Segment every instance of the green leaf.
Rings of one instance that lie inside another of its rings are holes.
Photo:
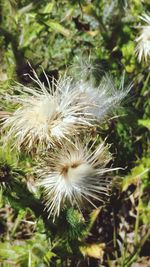
[[[53,9],[54,5],[54,2],[51,2],[49,3],[42,9],[40,13],[45,14],[51,13]]]
[[[25,26],[22,32],[22,37],[19,39],[21,39],[20,43],[20,47],[28,47],[31,43],[33,41],[36,39],[41,31],[42,29],[43,31],[44,26],[39,24],[40,23],[34,22],[33,21],[32,25],[30,24],[29,26],[28,24],[26,25]]]
[[[138,181],[141,180],[147,179],[148,175],[149,165],[148,167],[149,163],[147,158],[147,166],[141,162],[142,163],[132,169],[131,172],[131,174],[127,176],[123,179],[122,187],[122,191],[126,191],[128,187],[132,184],[136,185],[140,182]]]
[[[70,36],[70,31],[64,27],[59,23],[55,21],[50,20],[45,23],[45,24],[53,30],[54,30],[59,33],[60,33],[66,37]]]
[[[140,119],[139,121],[138,119],[138,124],[147,128],[150,130],[150,119]]]
[[[85,244],[84,246],[80,246],[80,250],[81,252],[84,256],[85,257],[91,257],[93,258],[102,260],[103,258],[104,253],[105,245],[104,243],[100,243],[98,244]]]
[[[43,259],[45,263],[49,264],[52,258],[52,257],[56,257],[57,255],[51,251],[47,251],[46,254],[45,254]]]

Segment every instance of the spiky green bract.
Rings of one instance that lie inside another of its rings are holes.
[[[63,209],[59,217],[55,222],[60,232],[63,239],[70,243],[70,242],[72,243],[73,241],[74,250],[75,248],[75,243],[84,236],[85,231],[86,227],[86,223],[84,218],[80,211],[77,209],[73,207],[69,207],[65,206],[67,207]]]
[[[39,86],[35,88],[30,88],[19,84],[19,88],[14,88],[19,94],[12,96],[5,96],[6,100],[13,101],[18,104],[18,108],[11,114],[4,118],[3,129],[6,135],[3,142],[6,143],[11,139],[13,146],[19,150],[23,147],[27,151],[31,151],[38,148],[51,147],[57,143],[61,144],[64,139],[70,139],[70,136],[78,134],[79,131],[90,125],[91,117],[87,110],[87,106],[85,106],[83,97],[80,94],[73,86],[72,79],[65,76],[57,81],[53,81],[52,85],[51,87],[47,76],[45,76],[49,85],[48,89],[39,79],[36,73],[34,72],[35,78],[31,79]],[[82,101],[78,102],[79,97]]]
[[[52,215],[54,219],[59,215],[61,209],[66,202],[70,202],[72,206],[76,205],[80,211],[84,206],[84,202],[87,202],[96,208],[95,201],[100,202],[103,200],[103,196],[109,194],[110,182],[111,179],[110,172],[115,169],[110,168],[106,168],[106,164],[110,161],[111,157],[108,153],[108,147],[104,143],[100,144],[95,148],[95,143],[90,144],[90,140],[85,140],[83,143],[76,139],[74,145],[70,143],[66,142],[62,144],[61,148],[55,148],[55,151],[47,152],[43,155],[42,160],[37,168],[37,172],[39,179],[38,186],[43,187],[43,196],[47,211],[49,212],[49,216]]]
[[[140,19],[147,23],[148,24],[144,24],[146,25],[139,27],[141,28],[141,32],[139,36],[137,37],[135,41],[137,42],[137,45],[135,51],[138,57],[138,61],[141,62],[142,58],[143,57],[146,62],[150,56],[150,16],[149,16],[146,14],[145,14],[139,18],[142,18]]]

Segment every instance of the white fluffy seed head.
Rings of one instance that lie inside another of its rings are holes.
[[[81,211],[84,201],[89,203],[96,208],[95,201],[99,202],[103,201],[103,196],[108,195],[110,187],[110,172],[114,170],[110,168],[106,168],[106,164],[110,161],[111,157],[108,153],[108,147],[103,143],[99,145],[94,149],[95,144],[94,143],[89,147],[89,141],[84,143],[84,144],[78,141],[76,141],[74,145],[70,143],[64,143],[61,149],[55,149],[55,151],[45,154],[39,168],[37,166],[37,172],[39,179],[38,186],[43,187],[43,194],[44,200],[49,216],[52,215],[54,219],[59,215],[61,209],[65,202],[70,202],[71,205],[76,205]]]
[[[90,81],[83,81],[79,83],[76,84],[77,89],[82,92],[82,96],[83,96],[84,102],[91,103],[91,106],[89,106],[88,111],[92,116],[96,120],[100,122],[103,119],[108,115],[111,114],[112,116],[112,112],[116,111],[122,101],[130,90],[132,86],[131,84],[127,87],[124,86],[124,75],[122,78],[119,88],[116,88],[115,84],[111,76],[107,74],[105,74],[102,78],[100,83],[97,87],[93,84],[92,80]],[[82,97],[81,99],[82,102]]]
[[[142,18],[140,19],[147,23],[148,24],[140,27],[141,31],[140,35],[136,38],[137,45],[135,51],[138,57],[138,61],[141,62],[143,56],[146,62],[147,61],[150,55],[150,16],[149,16],[145,14],[139,18]]]
[[[29,88],[19,84],[19,88],[14,89],[18,91],[18,95],[4,97],[8,100],[13,101],[19,105],[16,111],[5,118],[3,124],[3,129],[4,131],[8,130],[4,139],[4,142],[8,142],[8,140],[13,140],[13,146],[20,150],[23,146],[27,151],[31,151],[34,148],[38,147],[42,148],[53,145],[57,143],[61,143],[65,139],[69,139],[70,136],[78,134],[79,130],[83,129],[90,125],[91,118],[90,114],[86,112],[87,108],[85,106],[83,98],[82,103],[77,101],[80,93],[74,89],[73,84],[71,78],[60,78],[57,82],[53,80],[53,84],[47,89],[44,85],[38,78],[36,73],[34,72],[35,78],[32,78],[39,87],[35,88]],[[80,100],[82,97],[80,95]],[[48,82],[47,75],[46,77]]]

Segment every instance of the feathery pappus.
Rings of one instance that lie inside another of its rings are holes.
[[[134,40],[137,42],[137,46],[136,47],[135,52],[138,57],[138,61],[141,62],[143,56],[146,62],[150,55],[150,16],[149,16],[146,14],[142,15],[144,16],[140,16],[141,20],[147,23],[147,24],[143,25],[145,26],[140,26],[141,31],[140,35]]]
[[[4,117],[2,130],[4,130],[6,134],[5,141],[13,140],[13,147],[16,147],[19,151],[23,146],[28,152],[39,146],[42,148],[49,146],[55,145],[55,143],[61,143],[63,139],[69,140],[70,136],[78,134],[78,132],[86,127],[91,125],[91,115],[86,111],[87,109],[84,103],[84,98],[81,102],[77,101],[78,98],[82,98],[79,91],[73,89],[72,78],[66,78],[68,77],[61,78],[57,81],[53,80],[53,84],[50,85],[48,78],[45,74],[49,87],[47,89],[44,84],[40,81],[35,71],[33,71],[35,78],[31,77],[34,82],[39,86],[35,88],[32,88],[21,85],[15,89],[19,94],[10,96],[10,95],[5,96],[6,100],[11,101],[19,105],[14,113]]]
[[[99,85],[98,86],[94,86],[94,84],[92,80],[85,81],[79,82],[76,85],[79,91],[81,91],[83,95],[84,101],[84,102],[89,103],[91,103],[91,106],[89,106],[88,111],[92,116],[96,120],[100,121],[106,117],[108,115],[115,111],[119,106],[121,102],[126,96],[127,94],[130,90],[132,86],[131,84],[127,87],[124,86],[124,75],[123,77],[120,84],[119,88],[116,88],[116,87],[113,80],[111,76],[107,74],[105,74],[102,78]],[[82,97],[81,100],[82,102]]]
[[[83,143],[76,139],[74,145],[70,143],[63,143],[63,147],[62,145],[61,148],[55,148],[55,150],[48,153],[46,152],[42,159],[39,166],[36,171],[39,178],[38,186],[43,187],[43,196],[46,208],[50,216],[52,215],[55,221],[55,217],[59,215],[61,209],[66,202],[69,202],[72,206],[76,205],[81,212],[84,201],[89,203],[96,208],[95,201],[103,201],[104,195],[109,195],[109,191],[112,178],[111,177],[110,172],[117,169],[110,168],[106,168],[107,163],[111,160],[111,156],[108,152],[108,145],[102,143],[95,147],[95,141],[90,146],[90,141],[86,140]]]

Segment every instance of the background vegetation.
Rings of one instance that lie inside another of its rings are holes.
[[[149,62],[138,63],[135,53],[135,39],[139,31],[137,27],[141,22],[139,16],[150,11],[150,2],[137,0],[107,0],[79,1],[73,0],[69,1],[27,0],[0,0],[0,87],[1,93],[8,92],[16,80],[24,84],[31,84],[30,78],[24,74],[31,72],[28,61],[37,72],[41,80],[45,82],[42,72],[42,67],[48,75],[56,78],[76,61],[82,66],[77,75],[84,69],[85,64],[89,64],[89,72],[93,72],[91,66],[85,59],[90,57],[93,64],[100,73],[110,72],[118,84],[124,71],[127,84],[132,82],[133,86],[124,104],[124,110],[120,111],[120,116],[101,125],[99,130],[102,138],[108,137],[107,142],[112,144],[111,151],[114,155],[114,166],[119,166],[126,169],[115,175],[122,177],[118,186],[114,188],[110,201],[103,207],[91,213],[84,211],[84,220],[77,210],[69,207],[61,212],[61,215],[55,223],[47,219],[47,214],[43,210],[43,205],[35,191],[34,184],[35,177],[32,168],[34,164],[31,160],[30,156],[20,155],[7,149],[0,148],[0,267],[16,266],[21,267],[70,266],[79,267],[90,266],[129,267],[150,266],[150,214],[149,195],[150,190],[148,177],[150,165],[150,149],[148,145],[148,138],[150,127],[150,101],[149,97],[150,79]],[[7,105],[1,97],[1,112],[12,109],[11,105]],[[98,75],[96,70],[93,75]]]

